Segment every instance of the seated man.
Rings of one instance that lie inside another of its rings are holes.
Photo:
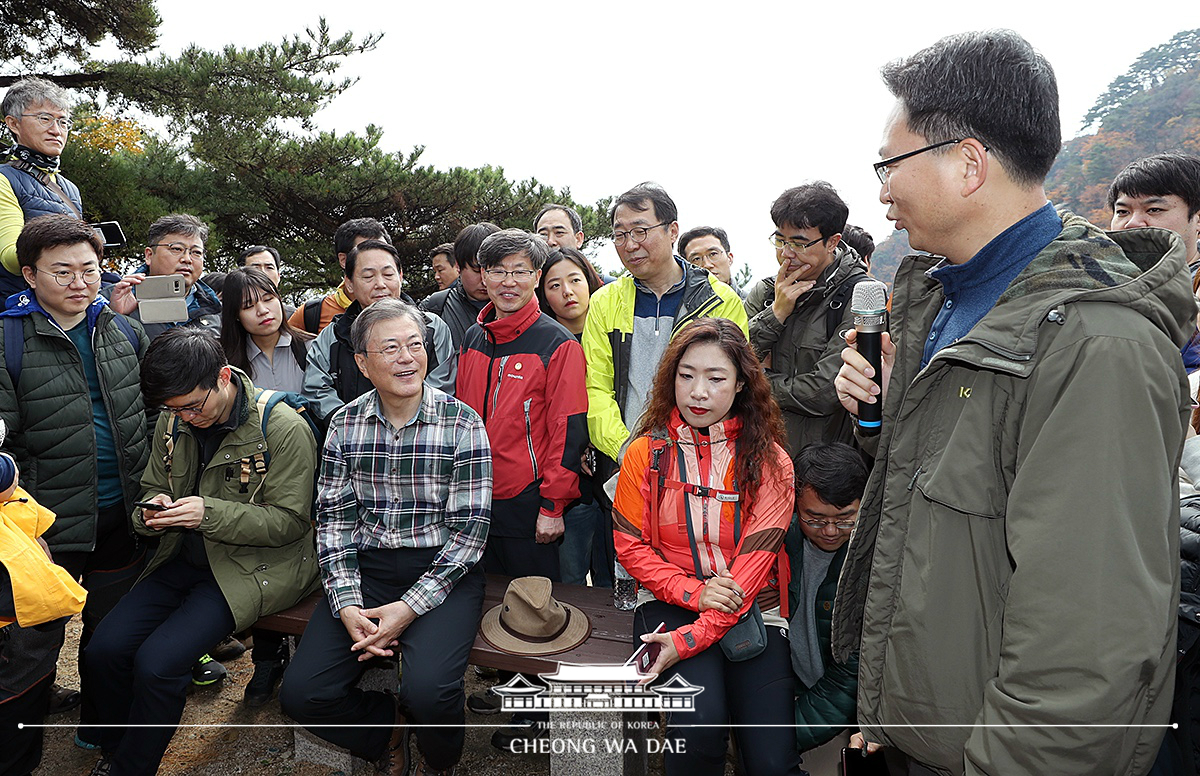
[[[381,772],[398,776],[409,772],[407,721],[414,723],[422,761],[417,774],[453,774],[464,744],[463,677],[482,611],[485,578],[479,565],[489,530],[492,486],[491,452],[483,422],[470,407],[425,384],[427,323],[418,309],[389,298],[360,313],[351,330],[357,364],[375,387],[334,414],[324,447],[317,500],[318,556],[326,597],[319,602],[284,678],[280,699],[285,713],[323,738],[375,762]],[[375,655],[391,656],[397,646],[404,663],[398,696],[356,689],[364,661]]]
[[[317,414],[325,421],[342,406],[372,389],[371,382],[357,366],[357,353],[351,341],[352,324],[363,310],[380,300],[402,298],[403,271],[398,252],[391,244],[380,240],[366,240],[353,247],[346,256],[344,288],[353,301],[323,329],[309,350],[302,393],[317,405]],[[429,337],[427,354],[430,386],[452,393],[454,387],[454,360],[449,329],[443,321],[425,312]]]
[[[791,614],[789,636],[793,669],[797,676],[796,729],[798,749],[803,752],[831,740],[855,719],[858,662],[855,656],[845,663],[834,662],[831,651],[832,604],[868,473],[860,454],[845,443],[815,443],[804,448],[795,459],[796,514],[785,540],[791,571],[789,594]]]
[[[154,774],[175,730],[171,727],[149,727],[131,732],[126,726],[179,723],[194,660],[226,635],[247,628],[262,616],[289,608],[315,588],[317,569],[310,516],[317,447],[307,422],[283,402],[275,405],[264,419],[248,376],[228,365],[218,339],[197,328],[181,327],[162,334],[147,349],[141,368],[141,385],[147,406],[160,408],[151,458],[142,478],[141,500],[161,508],[140,507],[133,513],[133,529],[141,535],[158,537],[158,546],[141,578],[99,625],[83,656],[88,683],[107,702],[100,705],[101,742],[104,754],[92,774]]]

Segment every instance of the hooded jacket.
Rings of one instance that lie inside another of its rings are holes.
[[[617,461],[619,449],[629,437],[631,428],[639,419],[622,417],[628,389],[628,374],[633,344],[634,310],[637,291],[633,276],[626,275],[604,285],[591,296],[582,342],[587,364],[588,428],[592,445],[611,460]],[[747,320],[742,301],[730,287],[703,269],[680,260],[685,274],[683,298],[671,330],[672,338],[689,322],[702,317],[730,319],[746,332]]]
[[[0,366],[0,416],[10,429],[5,445],[22,468],[22,483],[39,502],[58,516],[43,538],[56,552],[90,552],[95,548],[98,468],[92,401],[80,354],[68,335],[42,310],[31,290],[14,297],[14,304],[1,314],[4,326],[23,326],[24,346],[19,384],[14,387],[8,370]],[[140,339],[137,354],[115,320],[116,314],[102,297],[97,297],[86,312],[101,390],[112,429],[126,509],[131,512],[140,487],[138,483],[149,456],[147,421],[139,378],[139,356],[149,344],[138,323],[129,323]],[[0,365],[4,363],[4,340],[0,336]]]
[[[456,397],[481,415],[493,450],[494,499],[514,498],[531,484],[540,481],[541,514],[560,519],[567,505],[579,497],[579,475],[582,454],[588,443],[586,425],[587,399],[584,384],[584,361],[581,347],[570,332],[541,311],[535,296],[521,310],[498,320],[491,302],[481,311],[476,325],[467,331],[459,357]],[[533,537],[533,525],[519,527],[502,525],[493,514],[492,535]]]
[[[844,333],[854,327],[848,298],[841,313],[841,321],[832,337],[826,338],[826,318],[830,297],[843,284],[866,275],[866,268],[852,248],[838,244],[832,263],[822,273],[813,289],[798,299],[792,313],[781,323],[772,311],[775,278],[765,278],[752,289],[745,303],[749,324],[749,339],[758,354],[771,357],[771,367],[766,371],[775,399],[780,405],[788,432],[789,451],[795,455],[808,444],[819,442],[853,442],[853,426],[850,417],[837,398],[833,382],[842,363],[840,353],[845,346]]]
[[[246,401],[248,415],[236,428],[228,432],[198,478],[198,495],[205,499],[204,516],[196,531],[201,535],[209,566],[233,615],[236,631],[246,629],[262,616],[285,610],[316,589],[318,570],[313,529],[310,518],[317,457],[316,443],[307,422],[282,401],[271,410],[265,438],[256,401]],[[142,501],[163,493],[175,500],[192,494],[200,459],[199,446],[189,425],[181,421],[167,467],[167,447],[173,415],[161,412],[154,434],[154,451],[142,479]],[[156,530],[145,526],[142,509],[133,513],[134,530],[143,535],[159,538],[159,543],[140,580],[180,553],[185,529],[171,528]],[[255,396],[255,388],[243,371],[230,367],[249,398]],[[264,474],[256,464],[265,449],[271,454]],[[244,487],[240,481],[244,470],[248,480]]]
[[[658,510],[652,502],[652,438],[644,434],[631,441],[622,463],[613,508],[614,546],[620,563],[656,600],[699,613],[696,621],[670,632],[681,659],[687,659],[714,645],[757,602],[762,612],[787,617],[788,557],[782,550],[794,506],[792,461],[778,445],[773,446],[774,468],[764,475],[747,509],[736,515],[741,520],[740,541],[735,541],[735,503],[669,486],[660,489]],[[736,441],[742,427],[740,418],[734,417],[708,427],[706,435],[694,430],[673,410],[666,432],[669,440],[659,457],[660,473],[666,480],[732,492],[735,488]],[[706,579],[728,570],[746,594],[739,612],[731,614],[714,609],[698,610]],[[654,546],[651,522],[657,510],[659,544]],[[697,538],[693,554],[692,536]]]
[[[942,774],[1145,774],[1154,759],[1163,730],[1143,727],[1167,722],[1173,673],[1179,575],[1177,469],[1190,402],[1179,350],[1190,334],[1195,314],[1181,240],[1165,230],[1143,229],[1107,234],[1077,216],[1062,212],[1063,230],[1024,269],[971,331],[920,368],[924,340],[944,298],[938,284],[926,275],[931,257],[906,257],[896,275],[890,328],[898,349],[883,412],[879,447],[842,575],[835,607],[834,657],[844,661],[861,643],[858,722],[868,740],[893,745]],[[1122,724],[1122,728],[1005,727],[1005,725]],[[973,727],[920,727],[938,723]]]

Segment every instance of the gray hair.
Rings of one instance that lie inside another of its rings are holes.
[[[152,245],[159,242],[166,235],[177,234],[192,237],[199,237],[202,243],[207,240],[209,233],[209,227],[198,218],[190,214],[174,213],[157,219],[149,228],[149,244]]]
[[[550,250],[548,245],[540,236],[518,229],[504,229],[488,236],[480,246],[478,253],[480,267],[484,269],[497,266],[507,257],[518,254],[524,254],[529,258],[534,270],[541,270],[549,255]]]
[[[568,206],[556,203],[549,203],[544,205],[534,219],[533,224],[534,229],[536,230],[539,222],[547,213],[557,210],[566,214],[571,225],[573,232],[577,233],[582,231],[582,219],[578,212],[574,209]]]
[[[30,106],[36,103],[48,103],[70,114],[74,102],[69,92],[61,87],[45,79],[31,76],[19,80],[10,87],[0,105],[0,112],[5,116],[19,117],[27,111]]]
[[[400,318],[408,318],[416,324],[427,350],[430,344],[430,335],[427,321],[424,314],[415,307],[397,299],[381,299],[360,312],[351,327],[351,342],[355,353],[365,353],[372,329],[377,323]]]

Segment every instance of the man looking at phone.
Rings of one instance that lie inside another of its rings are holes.
[[[173,727],[133,727],[179,723],[194,661],[223,636],[252,626],[260,617],[290,607],[315,588],[317,568],[310,517],[317,446],[307,422],[283,401],[275,405],[264,422],[253,384],[244,373],[228,364],[218,339],[193,327],[177,327],[151,342],[141,366],[141,385],[147,406],[160,408],[151,457],[141,480],[141,506],[133,511],[133,528],[139,535],[158,538],[158,546],[138,582],[102,623],[84,653],[84,674],[105,700],[100,712],[103,757],[92,773],[119,776],[155,773],[174,731]]]
[[[98,624],[132,585],[141,566],[144,549],[130,531],[128,519],[140,490],[139,481],[150,453],[142,391],[137,379],[139,358],[149,343],[140,325],[116,313],[99,294],[102,242],[90,225],[70,216],[57,214],[38,217],[27,222],[16,243],[23,279],[29,286],[0,317],[0,417],[10,430],[5,446],[23,472],[22,486],[58,517],[44,535],[56,562],[68,570],[88,591],[80,643],[82,652]],[[50,712],[63,711],[81,703],[79,693],[56,686]],[[95,696],[85,684],[81,723],[95,722]]]
[[[187,214],[176,213],[159,218],[150,226],[148,244],[145,250],[145,264],[111,288],[110,295],[114,309],[140,320],[136,288],[148,276],[182,275],[186,290],[187,318],[178,322],[145,324],[146,335],[153,341],[161,333],[177,326],[197,327],[219,337],[220,329],[221,303],[215,292],[199,280],[204,272],[205,249],[204,245],[209,233],[208,226],[197,217]]]
[[[858,662],[856,656],[844,662],[834,661],[831,651],[832,605],[868,475],[860,453],[845,443],[814,443],[801,450],[794,460],[796,513],[785,540],[792,573],[788,589],[791,613],[789,636],[793,669],[797,677],[796,720],[797,747],[802,753],[830,741],[855,720]]]

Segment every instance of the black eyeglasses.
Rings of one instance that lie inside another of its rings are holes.
[[[210,388],[201,402],[197,404],[194,403],[185,407],[177,408],[163,405],[157,408],[161,412],[169,412],[181,417],[185,412],[193,417],[201,414],[214,388]]]
[[[825,238],[819,237],[808,242],[800,242],[793,240],[789,240],[778,234],[772,234],[769,238],[770,243],[777,249],[781,250],[788,246],[793,252],[798,253],[822,241]]]
[[[881,185],[887,185],[889,174],[889,166],[901,161],[937,148],[962,142],[963,139],[953,139],[936,143],[874,163],[873,167]]]
[[[613,231],[613,241],[614,245],[619,247],[624,245],[627,240],[631,238],[634,244],[641,244],[646,238],[650,230],[668,225],[671,222],[664,222],[648,227],[636,227],[627,231]]]

